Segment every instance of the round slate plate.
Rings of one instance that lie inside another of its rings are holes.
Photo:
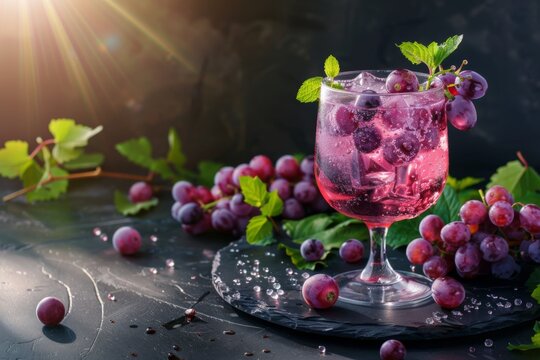
[[[272,323],[304,332],[358,339],[383,339],[397,336],[404,340],[448,338],[475,335],[515,325],[537,318],[540,314],[540,307],[520,281],[502,283],[484,279],[481,284],[465,283],[468,297],[460,307],[451,311],[442,309],[433,302],[412,308],[400,309],[386,309],[357,306],[339,301],[332,309],[322,311],[309,308],[303,301],[301,293],[301,285],[305,279],[315,272],[304,272],[296,269],[285,254],[274,246],[264,247],[248,245],[244,240],[239,240],[220,250],[214,260],[212,274],[214,287],[220,296],[229,304],[241,311]],[[329,262],[329,267],[320,271],[331,275],[363,267],[363,263],[354,266],[345,263],[335,256]],[[390,260],[395,268],[410,270],[403,253],[390,251]]]

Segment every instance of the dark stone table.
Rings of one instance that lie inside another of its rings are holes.
[[[235,311],[215,293],[211,284],[210,274],[213,253],[234,239],[214,234],[198,237],[186,235],[170,217],[171,200],[165,194],[158,208],[141,217],[127,218],[116,213],[112,200],[112,190],[127,184],[102,181],[73,183],[68,195],[57,201],[30,205],[20,200],[0,205],[0,359],[167,359],[169,351],[180,359],[242,359],[251,353],[253,359],[305,359],[322,358],[317,347],[326,346],[326,359],[378,359],[379,341],[354,341],[304,334],[270,324]],[[505,350],[507,342],[529,342],[533,324],[529,322],[520,326],[480,336],[442,341],[407,342],[408,359],[538,359],[540,352],[516,353]],[[131,225],[139,230],[144,240],[143,250],[137,257],[121,257],[113,250],[110,240],[115,229],[123,225]],[[35,306],[44,296],[57,296],[68,306],[69,313],[60,327],[50,329],[42,326],[35,316]],[[211,291],[197,306],[198,320],[170,331],[160,325],[180,317],[202,294]],[[15,187],[15,183],[1,182],[3,195]],[[104,242],[93,233],[96,227],[110,238]],[[164,264],[169,257],[176,263],[173,270]],[[495,343],[490,349],[483,346],[487,337]],[[145,334],[147,326],[156,329],[156,334]],[[151,241],[150,236],[157,236],[157,241]]]

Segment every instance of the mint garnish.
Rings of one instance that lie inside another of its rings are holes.
[[[304,81],[300,87],[297,93],[296,99],[301,102],[304,103],[314,102],[318,100],[320,96],[320,89],[324,78],[319,76],[310,78]],[[343,88],[339,83],[336,83],[332,80],[340,73],[340,68],[338,60],[331,54],[325,61],[324,66],[324,70],[326,75],[331,81],[331,86],[335,88]]]
[[[444,43],[440,44],[433,42],[426,46],[417,42],[404,42],[396,46],[398,46],[405,57],[414,64],[424,63],[428,67],[430,75],[433,75],[437,69],[448,56],[455,51],[463,39],[463,35],[456,35],[447,39]]]

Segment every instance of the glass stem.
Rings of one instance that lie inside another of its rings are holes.
[[[392,284],[401,280],[401,276],[394,270],[388,261],[386,254],[386,237],[388,230],[388,226],[368,226],[370,234],[370,256],[367,264],[360,275],[360,279],[365,282],[376,284]]]

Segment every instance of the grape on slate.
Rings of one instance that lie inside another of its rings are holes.
[[[54,297],[44,297],[38,304],[36,308],[36,316],[44,325],[49,326],[57,326],[64,319],[65,313],[65,308],[62,302],[58,298]]]
[[[480,263],[482,256],[480,249],[477,245],[471,243],[467,243],[467,244],[460,246],[457,251],[454,258],[456,269],[461,276],[465,278],[470,278],[475,277],[478,273],[480,269]]]
[[[447,261],[441,257],[436,255],[428,259],[423,265],[423,273],[428,277],[433,280],[440,277],[447,275],[449,271]]]
[[[457,308],[464,301],[466,294],[463,285],[454,279],[446,276],[447,277],[442,277],[435,280],[432,285],[432,296],[436,303],[442,307],[442,308],[451,309]]]
[[[379,353],[381,360],[404,360],[406,356],[406,349],[404,344],[397,340],[391,339],[386,341],[381,345]]]
[[[460,72],[459,76],[456,77],[455,82],[456,88],[458,93],[463,96],[471,100],[478,99],[484,96],[488,88],[487,80],[479,74],[473,71],[469,70],[464,71]]]
[[[320,260],[323,256],[325,251],[323,243],[319,240],[315,239],[307,239],[301,244],[300,251],[303,258],[307,261],[315,261]]]
[[[144,202],[149,200],[152,198],[153,192],[151,185],[145,182],[137,182],[132,185],[129,190],[129,195],[128,195],[130,202],[135,203]]]
[[[476,110],[473,103],[468,99],[462,96],[458,95],[452,100],[446,103],[447,117],[451,124],[457,129],[463,131],[469,130],[474,127],[477,121],[477,115]]]
[[[386,82],[386,90],[390,93],[395,93],[414,92],[418,91],[419,87],[419,83],[417,77],[415,73],[409,70],[405,69],[396,69],[390,73],[387,77]]]
[[[514,277],[518,274],[520,270],[520,266],[516,263],[513,257],[508,255],[501,260],[491,264],[491,272],[494,277],[501,279],[510,279]]]
[[[131,227],[125,226],[117,229],[113,235],[112,243],[115,250],[123,255],[132,255],[138,252],[142,245],[142,240],[140,235],[138,231]]]
[[[317,309],[326,309],[332,307],[338,299],[339,295],[339,288],[335,280],[331,276],[324,274],[315,274],[307,279],[302,286],[302,295],[305,302],[311,307]]]
[[[426,240],[432,243],[441,240],[440,234],[442,229],[445,225],[443,221],[438,215],[430,214],[423,219],[420,223],[419,228],[420,235]]]

